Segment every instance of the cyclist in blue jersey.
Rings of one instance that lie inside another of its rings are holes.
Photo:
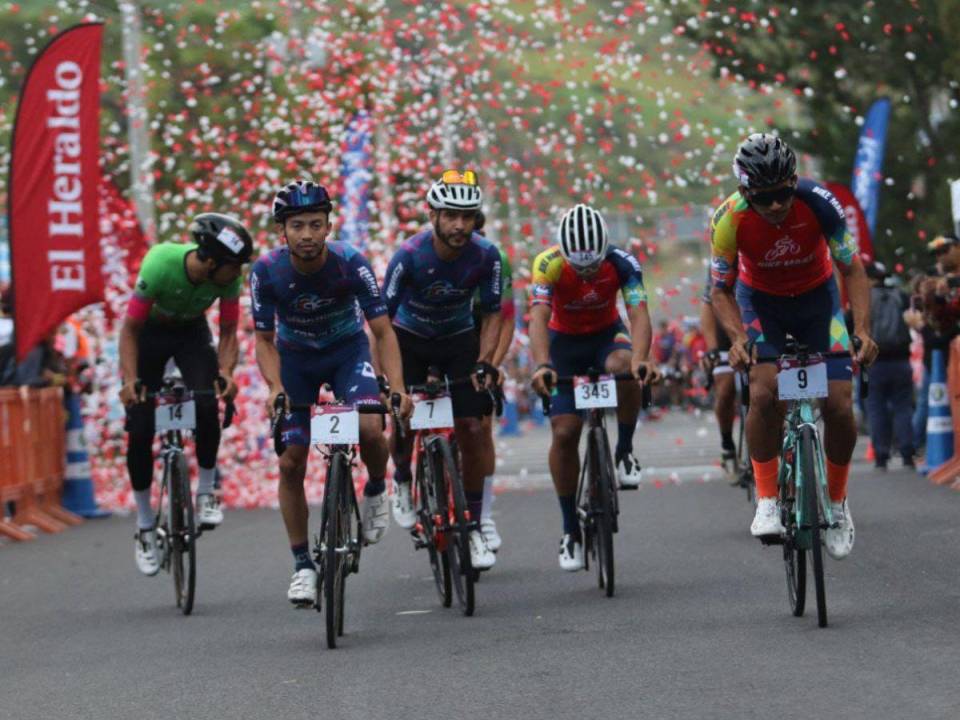
[[[384,296],[398,339],[403,362],[404,380],[408,386],[426,381],[429,367],[435,367],[452,380],[472,376],[473,384],[451,387],[455,432],[461,455],[465,492],[472,518],[481,518],[485,468],[490,465],[482,418],[493,413],[490,393],[484,391],[496,382],[497,372],[491,363],[499,341],[501,321],[502,271],[500,254],[496,246],[474,232],[476,216],[483,199],[474,172],[449,170],[427,191],[431,227],[406,240],[391,259],[386,273]],[[405,529],[416,523],[410,490],[413,435],[409,432],[404,440],[393,437],[392,449],[396,470],[393,504],[394,519]],[[470,534],[471,561],[476,569],[490,569],[496,560],[482,533],[478,529]],[[473,295],[478,291],[482,318],[478,340],[472,313]]]
[[[399,349],[376,278],[368,261],[347,243],[328,241],[332,204],[325,188],[310,181],[297,181],[279,190],[273,202],[273,216],[287,244],[260,257],[251,272],[252,305],[256,332],[256,358],[270,391],[268,404],[271,414],[278,396],[283,393],[291,405],[315,404],[322,384],[329,384],[336,398],[352,404],[379,403],[379,388],[372,364],[369,344],[363,328],[364,317],[383,351],[383,369],[394,391],[401,395],[401,413],[407,417],[413,407],[404,390]],[[281,439],[279,503],[296,565],[287,598],[296,605],[310,605],[316,600],[317,574],[308,550],[308,509],[303,486],[310,440],[310,412],[298,410],[286,413],[281,421]],[[381,416],[360,415],[360,454],[370,476],[364,490],[363,526],[365,542],[376,543],[389,525],[385,479],[388,450]]]

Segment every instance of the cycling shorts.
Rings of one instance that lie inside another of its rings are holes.
[[[559,376],[584,375],[591,369],[604,370],[608,356],[616,350],[632,350],[631,338],[623,322],[619,321],[605,329],[588,335],[574,335],[551,330],[549,334],[550,342],[549,349],[551,362]],[[566,384],[556,388],[551,399],[550,416],[577,413],[572,385]]]
[[[317,402],[319,391],[324,384],[329,384],[335,398],[349,404],[380,403],[379,389],[371,358],[369,343],[365,334],[361,332],[341,343],[339,347],[331,351],[303,350],[286,347],[280,349],[280,361],[281,379],[292,405],[311,405]],[[286,445],[310,446],[310,422],[311,412],[307,410],[297,410],[285,416],[281,424],[282,442]]]
[[[850,343],[836,282],[833,277],[811,290],[795,296],[780,296],[757,291],[738,280],[735,292],[745,330],[760,356],[772,356],[782,354],[785,350],[787,333],[814,352],[849,351]],[[850,380],[852,376],[852,363],[850,358],[827,359],[828,380]]]
[[[479,339],[473,329],[444,338],[426,339],[395,326],[403,367],[404,382],[407,387],[426,382],[429,368],[434,367],[451,380],[465,378],[472,373],[479,357]],[[488,392],[476,393],[471,384],[461,383],[450,388],[454,418],[479,417],[493,415],[493,402]]]

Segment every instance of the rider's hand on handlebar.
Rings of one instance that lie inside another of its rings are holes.
[[[728,361],[730,366],[737,371],[744,371],[753,361],[752,353],[748,348],[749,339],[744,338],[732,342],[731,348],[728,353]]]
[[[548,365],[541,365],[534,373],[531,379],[531,384],[534,391],[542,397],[551,395],[551,389],[556,386],[558,377],[557,373],[553,367]]]
[[[497,380],[499,373],[497,369],[487,362],[483,361],[476,364],[472,373],[471,378],[474,389],[478,392],[488,390],[492,390],[497,384]]]
[[[277,399],[280,395],[284,395],[284,413],[289,414],[290,410],[289,403],[289,397],[282,386],[281,386],[271,391],[267,403],[267,409],[268,415],[272,420],[275,419],[275,407],[277,403]]]
[[[128,407],[134,404],[145,402],[146,398],[146,387],[138,380],[132,380],[123,384],[119,393],[120,400],[124,405]]]
[[[394,394],[399,397],[399,406],[398,410],[400,417],[403,421],[407,421],[413,414],[414,407],[412,399],[406,392],[400,391],[395,391]]]
[[[231,401],[235,399],[239,389],[232,376],[220,375],[214,385],[215,391],[218,398],[227,401]]]
[[[879,351],[878,344],[865,332],[859,331],[854,334],[860,341],[859,348],[855,343],[853,349],[853,358],[856,363],[862,366],[866,367],[872,364],[877,358]]]
[[[658,383],[661,379],[661,374],[656,363],[648,359],[644,360],[634,359],[631,364],[631,371],[641,384],[650,385]]]

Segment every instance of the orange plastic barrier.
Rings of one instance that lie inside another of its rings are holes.
[[[960,489],[960,336],[951,342],[947,371],[947,380],[954,440],[954,450],[953,457],[929,475],[930,480],[936,484],[947,485]]]
[[[0,389],[0,502],[14,502],[16,510],[11,522],[0,519],[0,533],[18,540],[26,540],[35,536],[22,526],[29,525],[46,532],[58,532],[83,521],[80,517],[62,508],[60,502],[65,466],[65,415],[61,388],[30,389]]]

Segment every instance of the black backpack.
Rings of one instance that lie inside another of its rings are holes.
[[[903,319],[903,313],[906,309],[906,297],[900,290],[892,288],[874,288],[871,293],[871,335],[879,347],[881,353],[894,353],[909,350],[911,339],[909,329]]]

